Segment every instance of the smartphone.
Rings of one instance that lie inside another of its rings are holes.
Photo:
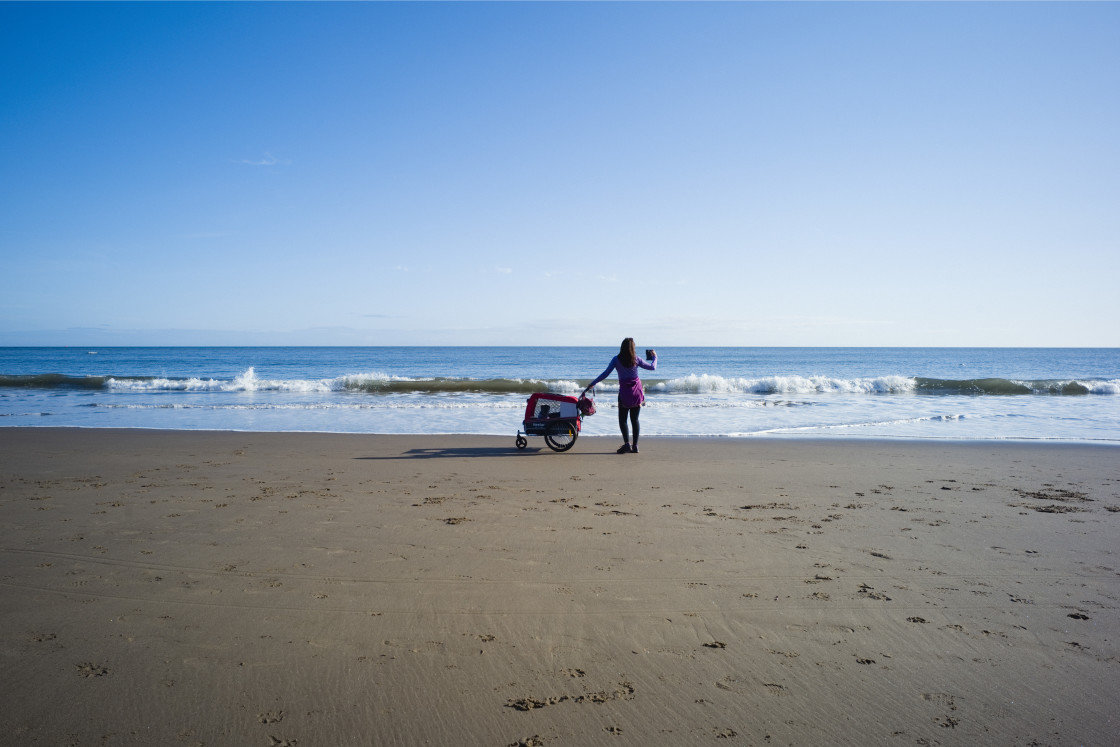
[[[652,349],[646,349],[645,354],[646,361],[647,360],[652,360],[654,356],[654,350]]]

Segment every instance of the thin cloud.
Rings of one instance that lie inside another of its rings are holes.
[[[236,162],[240,164],[254,166],[262,166],[266,167],[280,165],[290,165],[290,161],[278,159],[269,152],[265,152],[263,158],[257,160],[243,159]]]

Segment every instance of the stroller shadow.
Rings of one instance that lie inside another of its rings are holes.
[[[360,457],[354,457],[359,460],[400,460],[481,457],[513,457],[542,452],[544,448],[528,448],[519,450],[514,447],[447,447],[445,448],[418,448],[410,449],[397,456],[376,457],[372,456]]]

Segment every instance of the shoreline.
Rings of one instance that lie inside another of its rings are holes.
[[[869,436],[801,436],[704,434],[700,435],[642,435],[641,442],[709,441],[754,443],[759,442],[832,444],[847,443],[880,444],[884,443],[976,446],[1005,444],[1009,445],[1072,446],[1098,446],[1108,448],[1120,448],[1120,441],[1107,439],[1009,438],[960,438]],[[446,439],[513,439],[503,434],[452,433],[385,433],[342,431],[326,431],[205,429],[64,425],[29,425],[25,426],[0,426],[0,432],[7,430],[16,431],[24,430],[156,432],[208,434],[282,435],[354,437],[359,438]],[[620,441],[620,435],[593,435],[580,433],[578,444],[589,440],[602,441]],[[536,439],[542,444],[538,437],[530,436],[530,448]]]
[[[0,728],[22,744],[451,744],[562,744],[831,743],[1103,744],[1114,738],[1120,686],[1120,584],[1115,545],[1120,496],[1110,444],[691,437],[643,437],[640,455],[615,455],[616,437],[586,437],[567,453],[553,453],[537,438],[521,453],[508,437],[34,427],[1,428],[0,622],[9,674],[0,690]]]

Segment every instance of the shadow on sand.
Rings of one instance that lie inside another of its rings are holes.
[[[513,457],[542,452],[543,448],[530,448],[519,450],[512,446],[507,447],[457,447],[435,448],[418,448],[410,449],[398,455],[379,457],[371,456],[354,458],[361,460],[391,460],[414,459],[455,458],[480,457]]]
[[[514,447],[479,447],[414,448],[393,456],[374,456],[354,457],[358,460],[407,460],[449,458],[498,457],[516,457],[537,454],[549,454],[556,453],[544,447],[529,447],[520,451]],[[593,455],[597,456],[602,454],[595,452],[583,452],[583,456]],[[569,455],[575,452],[568,452],[557,456]]]

